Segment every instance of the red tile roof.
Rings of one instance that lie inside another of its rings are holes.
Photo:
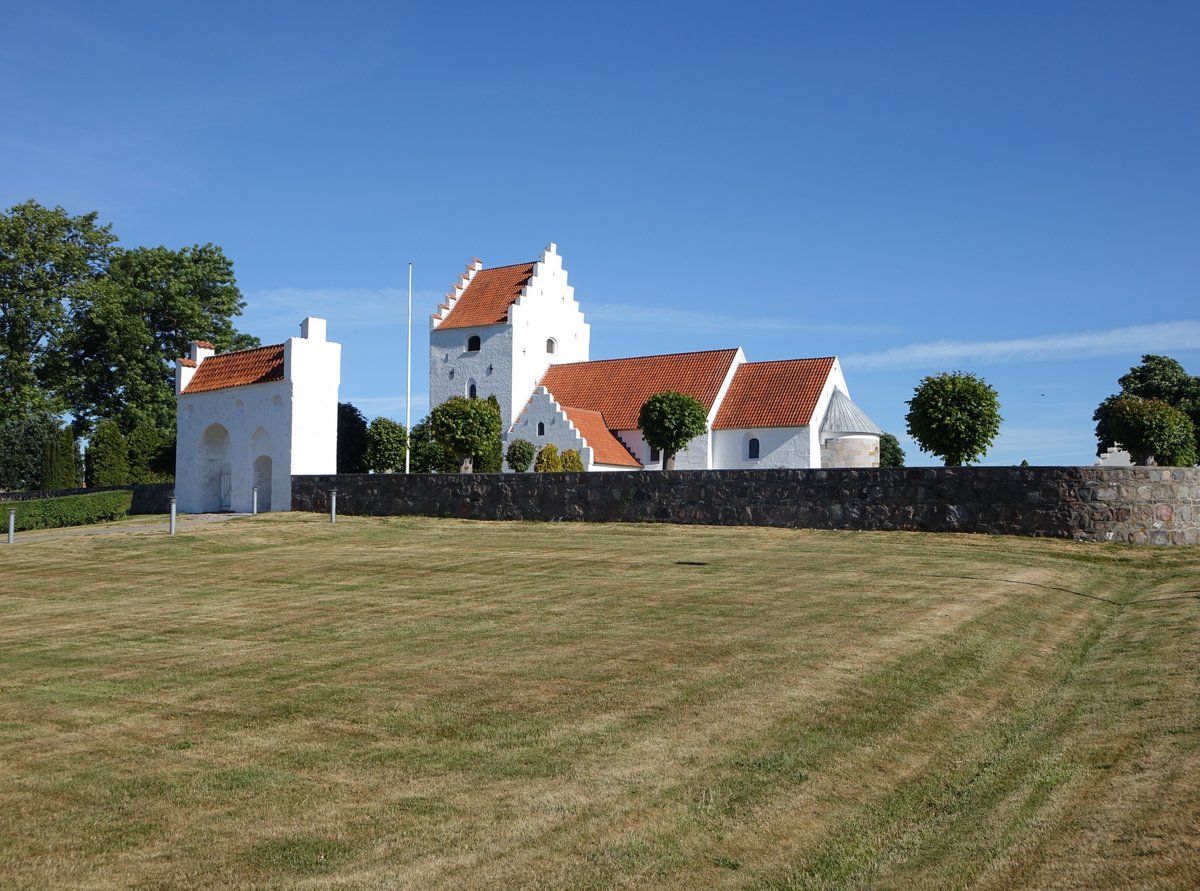
[[[453,308],[444,321],[439,325],[439,329],[472,327],[499,324],[507,320],[508,309],[515,301],[533,273],[535,263],[526,263],[482,270],[477,271],[460,298],[455,302]]]
[[[696,397],[710,411],[723,381],[737,353],[737,349],[730,349],[552,365],[539,384],[546,387],[560,405],[577,407],[600,413],[610,430],[633,430],[638,428],[637,420],[641,407],[649,397],[663,391],[672,390]]]
[[[202,361],[191,380],[182,392],[187,394],[265,382],[282,380],[284,375],[284,344],[279,344],[211,356]]]
[[[569,419],[593,451],[593,461],[600,464],[631,467],[640,469],[642,465],[611,432],[602,414],[599,412],[572,406],[561,406]]]
[[[759,427],[802,427],[810,425],[817,401],[836,360],[832,357],[745,363],[738,368],[713,425],[713,429],[739,429]]]

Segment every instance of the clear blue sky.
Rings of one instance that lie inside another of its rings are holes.
[[[905,403],[923,375],[961,369],[983,375],[1000,393],[1005,424],[985,463],[1090,464],[1094,451],[1091,412],[1143,352],[1166,353],[1200,374],[1200,9],[1196,2],[806,3],[104,3],[6,4],[0,59],[0,206],[31,198],[78,213],[96,209],[127,246],[215,242],[232,258],[248,305],[239,326],[272,343],[292,335],[304,314],[328,317],[331,338],[344,344],[341,399],[403,421],[406,266],[415,262],[414,420],[425,414],[427,316],[472,255],[493,266],[535,259],[547,242],[556,241],[592,329],[592,358],[742,345],[751,360],[839,354],[855,401],[885,429],[899,434],[911,463],[934,463],[903,436]]]

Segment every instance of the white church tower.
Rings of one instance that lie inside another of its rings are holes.
[[[429,401],[431,409],[455,395],[485,399],[494,394],[499,401],[504,430],[511,426],[550,365],[589,360],[590,327],[585,321],[554,243],[550,243],[537,261],[486,269],[480,260],[473,259],[431,320]]]

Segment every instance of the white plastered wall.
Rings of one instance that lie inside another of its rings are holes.
[[[714,469],[772,469],[776,468],[803,469],[813,466],[810,462],[811,454],[810,450],[811,439],[809,427],[781,427],[777,428],[727,429],[714,431]],[[751,438],[759,439],[759,459],[748,458],[748,445]]]
[[[569,448],[579,451],[585,470],[598,470],[606,468],[593,462],[593,451],[586,443],[582,435],[572,423],[565,412],[544,387],[538,387],[509,432],[506,443],[520,438],[529,441],[538,452],[547,444],[555,444],[560,454]],[[504,472],[509,471],[505,463]],[[539,434],[539,425],[543,432]]]

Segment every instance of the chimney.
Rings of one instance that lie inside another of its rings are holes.
[[[301,338],[317,341],[326,341],[326,320],[321,318],[313,317],[307,317],[300,323]]]

